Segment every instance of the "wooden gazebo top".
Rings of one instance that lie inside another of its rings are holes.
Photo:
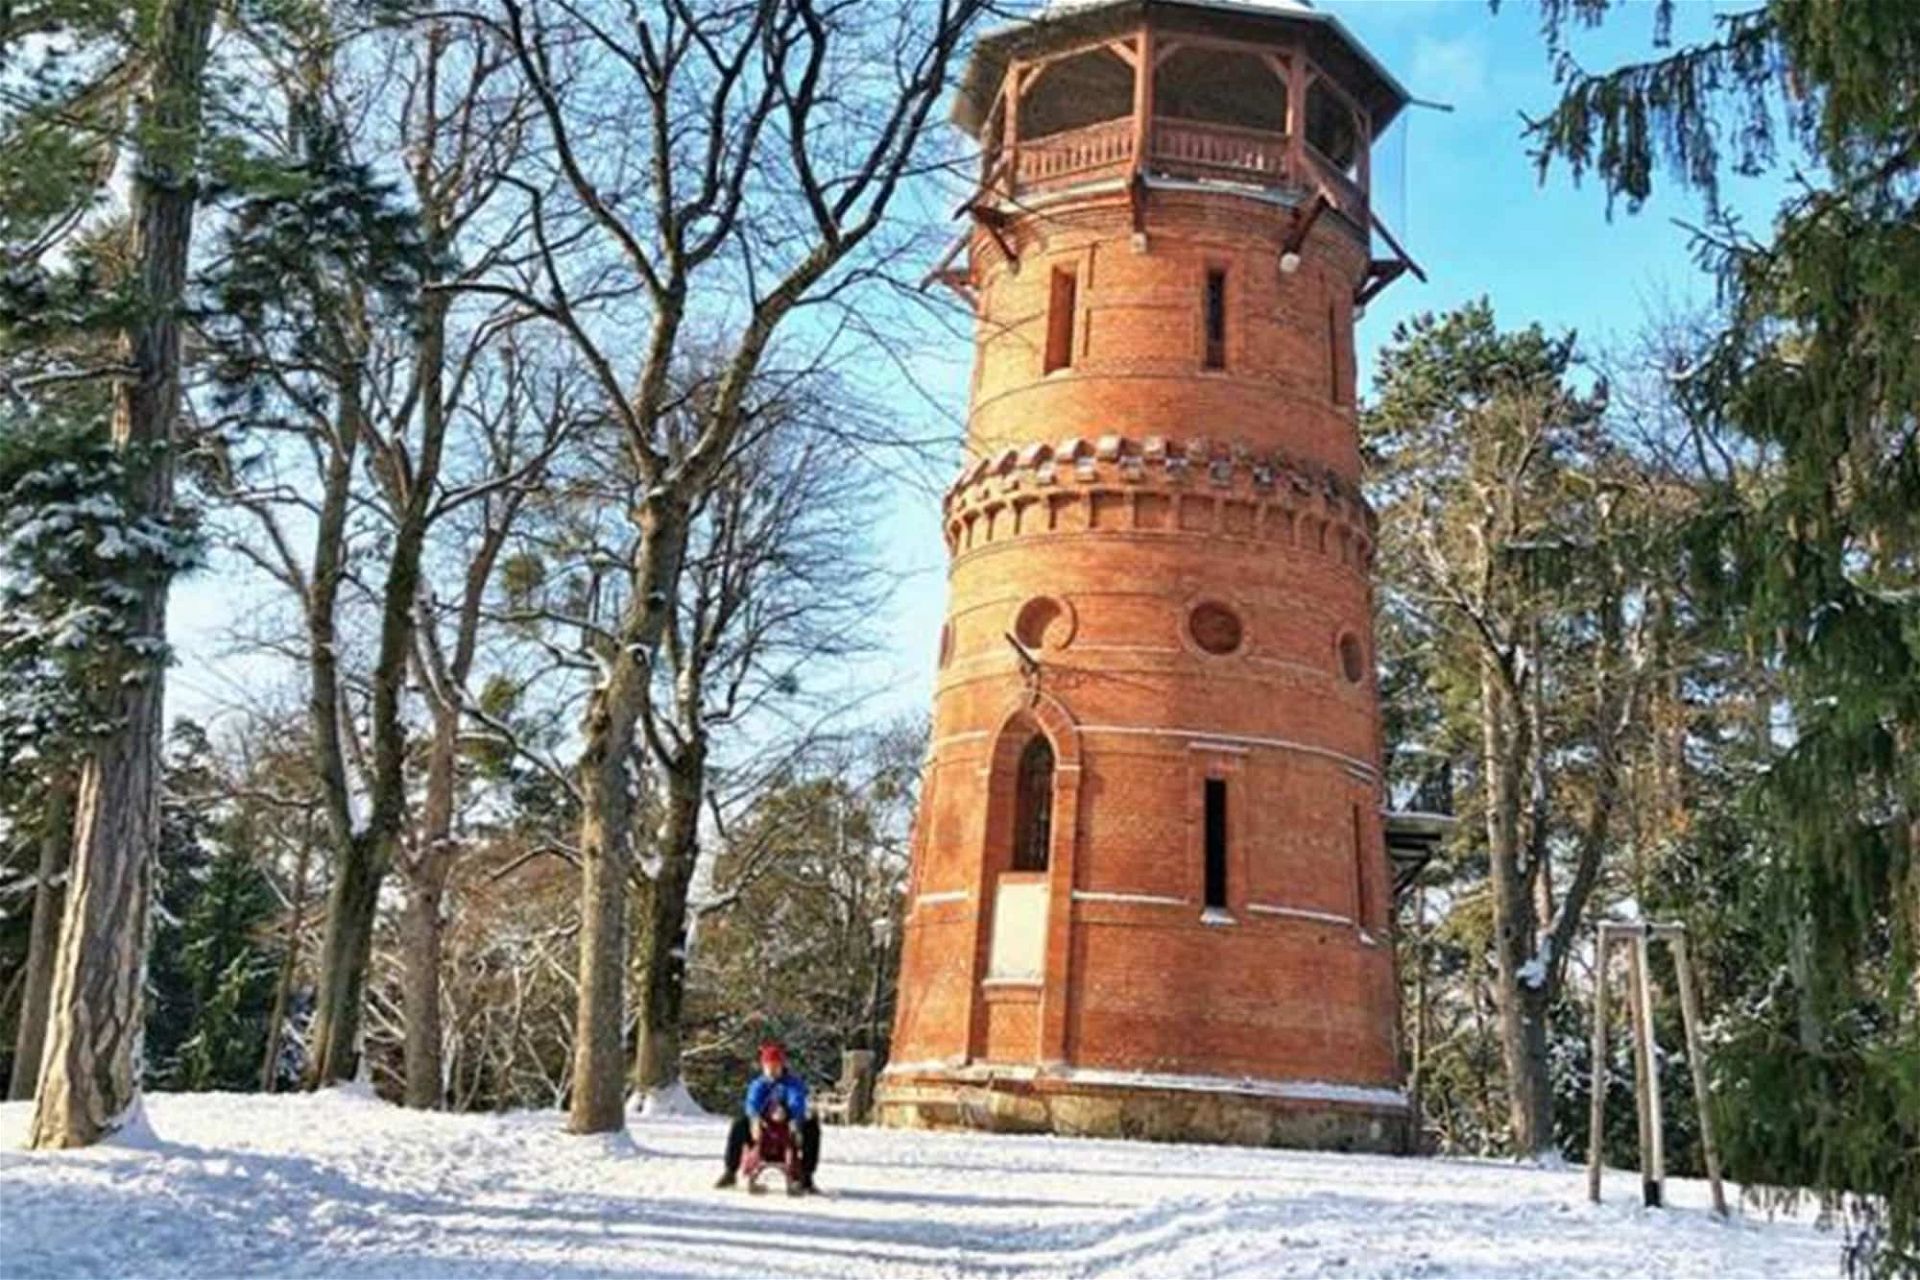
[[[1137,177],[1220,182],[1320,195],[1364,234],[1370,223],[1368,154],[1373,139],[1409,101],[1406,91],[1332,18],[1297,0],[1055,0],[1037,19],[986,34],[977,46],[953,107],[953,120],[983,143],[982,196],[1008,199],[1092,183]]]

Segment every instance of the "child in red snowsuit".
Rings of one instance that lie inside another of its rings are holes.
[[[770,1164],[780,1165],[787,1177],[789,1194],[804,1195],[813,1192],[813,1175],[820,1151],[819,1120],[809,1112],[806,1082],[787,1068],[784,1048],[770,1040],[760,1047],[760,1070],[745,1090],[743,1113],[732,1123],[727,1140],[724,1171],[715,1185],[719,1188],[734,1187],[737,1174],[744,1164],[751,1177]],[[757,1183],[750,1182],[751,1189],[758,1190]]]
[[[790,1190],[799,1188],[803,1182],[800,1147],[793,1134],[787,1110],[781,1102],[773,1101],[761,1119],[757,1141],[749,1145],[743,1154],[741,1171],[746,1178],[749,1192],[759,1193],[762,1189],[759,1183],[760,1176],[768,1166],[780,1166]]]

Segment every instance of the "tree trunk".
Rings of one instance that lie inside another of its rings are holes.
[[[164,644],[169,575],[163,568],[139,588],[128,613],[129,635],[152,641],[153,651],[112,680],[109,703],[112,728],[83,767],[74,822],[74,850],[49,1003],[48,1028],[30,1145],[39,1149],[90,1145],[121,1127],[138,1109],[145,951],[153,856],[158,837],[164,704]],[[162,520],[171,516],[173,431],[180,400],[180,305],[198,194],[193,178],[200,135],[202,82],[215,7],[207,0],[162,0],[153,19],[149,74],[136,117],[137,158],[131,174],[129,256],[138,280],[140,312],[121,337],[121,356],[133,375],[115,381],[111,435],[133,478],[135,511]]]
[[[308,709],[317,776],[320,780],[334,864],[334,879],[329,891],[327,919],[318,960],[318,991],[304,1086],[311,1089],[351,1075],[353,1027],[341,1032],[337,985],[348,979],[341,962],[343,899],[355,877],[364,877],[361,851],[365,839],[355,831],[353,785],[348,773],[346,735],[353,731],[343,712],[336,610],[339,592],[346,576],[346,526],[351,503],[355,459],[364,427],[359,403],[358,360],[348,359],[339,362],[335,434],[329,456],[315,538],[314,565],[306,608],[309,656]],[[343,1039],[345,1052],[329,1049]]]
[[[419,875],[411,880],[402,928],[402,997],[405,1032],[404,1044],[404,1105],[421,1109],[437,1109],[443,1100],[440,1000],[440,974],[443,932],[441,919],[445,876]]]
[[[442,705],[436,709],[433,741],[429,761],[420,848],[408,869],[408,901],[403,924],[404,1102],[411,1107],[429,1109],[440,1107],[444,1097],[441,1004],[441,977],[444,901],[452,863],[452,826],[460,713],[458,705]]]
[[[704,792],[704,752],[694,747],[668,774],[667,810],[661,826],[661,864],[657,875],[648,883],[640,916],[642,935],[637,944],[636,988],[639,1007],[633,1086],[638,1096],[670,1087],[680,1079],[681,1025],[687,955],[687,904],[690,882],[698,860],[698,816]]]
[[[379,891],[385,868],[384,856],[376,852],[371,832],[354,837],[339,862],[330,892],[306,1084],[310,1090],[353,1078],[358,1066],[360,1013],[371,957]]]
[[[388,459],[388,481],[399,518],[381,597],[382,615],[370,700],[373,765],[366,828],[347,841],[330,901],[328,927],[323,946],[314,1061],[308,1084],[314,1088],[350,1078],[357,1071],[363,998],[370,964],[380,888],[392,864],[406,815],[406,735],[401,716],[407,665],[413,648],[416,604],[425,539],[431,520],[447,420],[439,390],[439,367],[444,355],[444,303],[427,306],[417,357],[424,371],[421,409],[423,424],[418,465],[408,474],[402,457]]]
[[[623,1127],[623,1065],[624,973],[627,963],[626,883],[631,864],[631,804],[628,761],[633,727],[630,682],[639,677],[625,658],[617,660],[615,678],[600,692],[590,720],[581,778],[582,789],[580,950],[569,1130],[581,1134],[617,1131]]]
[[[619,650],[608,657],[605,683],[595,691],[586,719],[580,774],[582,817],[580,848],[582,879],[579,973],[569,1130],[581,1134],[618,1131],[624,1126],[625,1063],[624,1042],[624,983],[628,964],[626,891],[632,863],[632,817],[631,768],[638,720],[646,695],[650,669],[670,617],[685,555],[688,510],[677,494],[663,484],[648,495],[636,514],[640,532],[632,601],[622,627]]]
[[[680,1027],[686,966],[684,888],[678,895],[680,905],[677,911],[670,900],[676,897],[674,887],[662,881],[669,874],[663,867],[662,878],[650,882],[642,912],[635,981],[638,1010],[633,1085],[637,1097],[668,1088],[679,1080],[681,1047]]]
[[[278,1067],[283,1042],[282,1038],[300,946],[311,852],[314,835],[310,809],[305,833],[297,858],[288,931],[285,939],[283,955],[276,982],[275,993],[261,1069],[260,1092],[274,1093],[278,1078]]]
[[[1511,688],[1493,655],[1482,661],[1481,683],[1484,765],[1488,788],[1486,820],[1493,912],[1496,999],[1502,1055],[1508,1083],[1509,1122],[1515,1154],[1525,1158],[1539,1155],[1551,1146],[1552,1132],[1545,1021],[1546,974],[1529,968],[1537,944],[1531,882],[1522,870],[1521,793],[1528,766],[1529,744],[1525,709],[1514,705]]]
[[[43,821],[28,948],[23,964],[24,986],[8,1095],[15,1102],[32,1098],[38,1082],[59,929],[65,893],[64,881],[72,848],[72,781],[62,776],[49,785]]]

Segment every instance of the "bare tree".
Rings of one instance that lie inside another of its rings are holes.
[[[533,484],[559,439],[532,425],[497,462],[498,472],[450,486],[441,474],[463,431],[461,413],[494,349],[520,318],[496,303],[462,308],[461,291],[512,252],[521,222],[498,200],[525,133],[530,103],[503,74],[510,55],[482,33],[456,22],[377,31],[347,42],[322,19],[264,57],[286,61],[288,153],[302,170],[339,178],[315,184],[315,202],[358,183],[366,192],[342,210],[358,222],[342,244],[258,256],[301,260],[307,271],[276,290],[241,272],[226,288],[225,376],[252,411],[264,396],[282,409],[287,456],[271,464],[312,471],[316,485],[231,466],[219,485],[225,498],[250,514],[266,538],[236,538],[233,548],[279,581],[301,604],[313,745],[334,856],[307,1081],[316,1087],[354,1072],[381,885],[401,853],[410,820],[408,674],[418,666],[423,564],[437,528],[477,504],[495,518],[519,505],[501,494]],[[433,968],[411,984],[421,1003],[410,1103],[431,1107],[442,1094],[436,1057],[437,965],[430,935],[414,929],[412,958]],[[360,151],[405,157],[407,209],[383,191]],[[436,854],[416,859],[415,920],[438,910]],[[354,662],[343,627],[354,604],[366,619],[367,653]],[[450,795],[450,757],[428,753],[434,800]],[[254,219],[265,241],[280,227],[270,196]],[[247,209],[231,256],[249,250]],[[303,558],[294,545],[310,529],[311,549]],[[466,422],[500,422],[497,407]]]
[[[826,718],[812,714],[819,702],[803,697],[800,682],[868,644],[867,622],[880,601],[861,533],[869,485],[832,428],[838,411],[855,409],[824,378],[782,387],[779,399],[756,412],[751,440],[719,479],[694,517],[683,588],[663,647],[660,677],[644,702],[642,720],[650,763],[657,774],[654,828],[634,878],[640,895],[633,965],[637,1010],[633,1089],[642,1095],[668,1089],[680,1080],[680,1031],[690,936],[688,893],[700,861],[702,813],[766,787],[773,761],[794,759],[817,738]],[[748,763],[727,771],[721,757],[730,744]],[[829,698],[827,712],[845,712]],[[719,792],[709,776],[721,771]]]
[[[431,528],[453,508],[480,495],[464,494],[454,501],[441,492],[440,473],[461,388],[496,330],[513,317],[490,317],[468,328],[463,350],[449,330],[454,289],[487,271],[500,241],[486,243],[462,263],[454,255],[462,231],[485,216],[520,145],[523,112],[521,100],[492,101],[486,85],[505,66],[505,54],[458,28],[434,23],[412,49],[417,62],[404,80],[402,134],[429,267],[417,304],[409,371],[386,431],[373,424],[380,474],[393,517],[392,548],[381,596],[379,637],[369,700],[372,765],[365,826],[341,828],[342,811],[332,805],[343,852],[330,898],[310,1083],[322,1084],[348,1076],[357,1057],[358,1025],[381,881],[393,862],[406,826],[407,746],[402,706],[408,666],[413,659],[422,558]],[[422,1077],[408,1083],[407,1100],[414,1106],[435,1106],[441,1094],[436,1049],[410,1039],[410,1060]],[[413,958],[432,967],[412,984],[425,1008],[414,1008],[437,1045],[438,953],[426,947]],[[515,470],[537,471],[538,461],[513,463]],[[419,908],[438,911],[437,894]]]
[[[1572,339],[1548,339],[1538,329],[1499,333],[1490,309],[1479,303],[1444,317],[1420,317],[1382,358],[1381,399],[1366,422],[1382,516],[1382,577],[1391,606],[1431,640],[1433,681],[1472,691],[1492,925],[1493,980],[1513,1146],[1527,1156],[1550,1148],[1554,1136],[1547,1022],[1606,857],[1613,848],[1627,753],[1642,735],[1658,562],[1655,557],[1664,499],[1654,476],[1613,440],[1602,414],[1604,395],[1583,393],[1571,382]]]
[[[510,338],[500,345],[491,380],[465,409],[477,445],[478,474],[440,499],[444,517],[470,510],[468,535],[456,541],[459,589],[446,599],[429,585],[422,588],[415,660],[432,711],[419,822],[399,863],[409,891],[402,927],[406,1102],[415,1107],[439,1106],[444,1093],[441,1008],[442,940],[447,887],[458,847],[455,831],[461,736],[476,698],[469,687],[488,615],[484,611],[502,553],[526,504],[547,482],[549,464],[576,424],[566,369],[547,369]]]
[[[758,1],[739,5],[670,0],[653,10],[504,0],[482,20],[504,34],[540,104],[560,192],[530,189],[540,261],[507,295],[556,324],[579,347],[642,482],[625,606],[584,721],[580,759],[582,895],[580,994],[570,1126],[576,1133],[618,1129],[622,1122],[626,888],[633,857],[633,750],[658,651],[672,621],[695,510],[721,474],[743,431],[752,388],[777,336],[801,310],[871,276],[888,255],[877,232],[922,155],[928,124],[967,30],[986,7],[983,0]],[[609,306],[635,290],[646,333],[637,362],[617,356],[625,331],[605,321]],[[721,354],[711,383],[677,386],[673,373],[696,338]],[[595,132],[612,120],[638,122],[639,151],[590,148]],[[687,396],[699,427],[683,440],[670,439],[665,427]],[[570,247],[605,251],[582,271]]]

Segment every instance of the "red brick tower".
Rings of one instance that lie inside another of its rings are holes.
[[[962,268],[941,275],[973,302],[979,319],[967,466],[944,500],[951,583],[912,876],[892,1059],[878,1094],[882,1121],[1396,1150],[1405,1140],[1390,913],[1369,579],[1374,526],[1359,491],[1352,328],[1358,306],[1411,263],[1374,254],[1367,149],[1407,97],[1334,20],[1294,0],[1057,0],[1040,20],[983,37],[955,105],[955,121],[982,140],[984,170]]]

